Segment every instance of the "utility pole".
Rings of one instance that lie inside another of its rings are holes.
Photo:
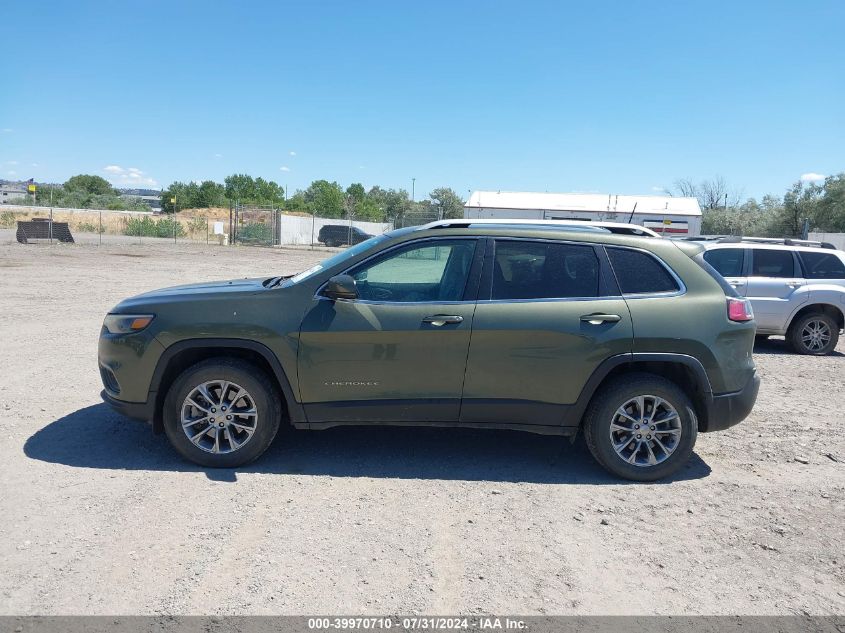
[[[415,182],[416,178],[414,177],[412,177],[412,202],[416,201],[415,200]]]

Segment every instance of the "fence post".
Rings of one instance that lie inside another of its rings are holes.
[[[49,231],[50,241],[51,246],[53,242],[53,210],[51,207],[50,212]],[[34,198],[34,193],[33,196]]]
[[[100,211],[99,214],[99,228],[98,230],[99,242],[100,247],[102,243],[102,211]]]
[[[207,245],[209,245],[209,222],[210,222],[208,218],[207,219]]]
[[[312,221],[311,234],[310,247],[312,251],[314,247],[314,236],[315,226],[316,216],[313,212],[312,215]]]

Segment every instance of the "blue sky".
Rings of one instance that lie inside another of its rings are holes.
[[[296,190],[317,178],[409,189],[415,177],[417,199],[439,185],[450,185],[465,197],[468,189],[650,193],[681,178],[702,179],[720,175],[749,196],[780,193],[803,175],[845,172],[845,1],[572,2],[272,2],[32,2],[4,4],[0,57],[0,177],[61,181],[76,173],[98,173],[119,185],[165,186],[174,180],[221,179],[234,171],[260,175]]]

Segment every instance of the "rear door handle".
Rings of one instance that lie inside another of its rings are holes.
[[[446,324],[455,324],[463,322],[463,317],[459,315],[434,315],[423,318],[423,323],[431,324],[433,326],[440,327]]]
[[[598,325],[604,323],[609,323],[618,322],[622,319],[620,315],[612,314],[606,314],[599,313],[580,316],[580,321],[594,325]]]
[[[803,285],[801,281],[788,281],[786,285],[791,288],[795,288],[799,287]]]

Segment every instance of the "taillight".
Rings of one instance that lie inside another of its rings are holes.
[[[748,299],[728,297],[727,300],[727,311],[729,320],[737,322],[744,322],[752,320],[754,317],[750,301]]]

